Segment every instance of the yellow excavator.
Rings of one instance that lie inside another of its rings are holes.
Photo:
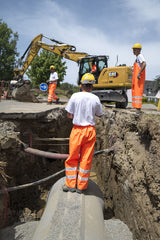
[[[92,86],[94,87],[93,92],[95,94],[99,97],[102,102],[116,102],[116,107],[120,108],[124,108],[128,105],[128,100],[126,90],[131,88],[132,78],[132,67],[125,66],[125,64],[113,67],[108,67],[108,62],[109,56],[101,55],[90,55],[84,52],[77,52],[75,46],[63,43],[54,39],[50,39],[42,34],[40,34],[34,38],[27,49],[24,54],[21,58],[22,61],[26,54],[27,55],[21,69],[15,69],[14,73],[17,78],[18,76],[23,77],[23,75],[41,48],[51,52],[59,55],[67,59],[78,63],[79,67],[79,77],[78,83],[80,86],[80,81],[83,74],[91,72],[95,75],[96,83]],[[42,42],[42,38],[46,38],[55,43],[53,44],[47,44]],[[93,63],[95,67],[93,73],[92,69]]]

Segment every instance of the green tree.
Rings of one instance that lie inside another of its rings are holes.
[[[70,84],[66,82],[67,83],[63,83],[60,85],[60,89],[65,90],[66,91],[68,96],[74,94],[72,93],[79,92],[80,91],[79,87],[72,84]]]
[[[42,50],[39,55],[36,56],[30,66],[30,67],[26,73],[31,80],[32,82],[33,87],[38,87],[42,82],[46,82],[49,78],[50,74],[50,66],[53,65],[55,66],[55,69],[58,74],[58,77],[59,81],[58,82],[58,86],[60,85],[60,81],[61,83],[64,79],[65,74],[66,76],[66,71],[67,67],[65,66],[66,62],[62,62],[62,57],[61,57],[58,55],[50,52],[46,50]]]
[[[18,55],[16,47],[18,39],[18,33],[13,33],[12,29],[7,26],[7,24],[0,19],[0,80],[9,80],[13,79],[14,74],[13,70],[15,65],[16,60],[16,56],[18,56]]]

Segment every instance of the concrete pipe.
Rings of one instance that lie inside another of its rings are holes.
[[[62,191],[62,185],[64,184],[65,178],[61,178],[60,180],[55,183],[50,192],[48,197],[47,204],[41,219],[35,232],[32,240],[37,240],[41,239],[46,240],[56,239],[61,240],[97,240],[105,240],[109,239],[107,236],[105,229],[103,213],[104,203],[102,194],[99,188],[93,181],[89,180],[88,188],[85,194],[81,194]]]

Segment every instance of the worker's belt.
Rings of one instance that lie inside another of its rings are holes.
[[[49,84],[56,83],[57,85],[57,82],[51,82],[53,81],[49,82]]]

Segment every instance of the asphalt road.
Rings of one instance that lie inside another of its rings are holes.
[[[47,102],[45,101],[39,103],[25,102],[21,102],[14,100],[1,100],[0,103],[0,113],[33,113],[44,112],[58,107],[59,108],[64,108],[68,101],[68,99],[67,98],[63,98],[58,104],[54,103],[50,104],[52,105],[47,105]],[[160,115],[160,111],[157,111],[157,107],[155,105],[151,104],[143,104],[142,107],[142,112],[146,112],[158,114],[159,113]],[[123,109],[124,112],[124,110],[134,111],[134,110],[131,103],[129,103],[126,109]],[[115,107],[114,105],[104,104],[104,105],[110,109]],[[120,108],[119,110],[121,110]]]

